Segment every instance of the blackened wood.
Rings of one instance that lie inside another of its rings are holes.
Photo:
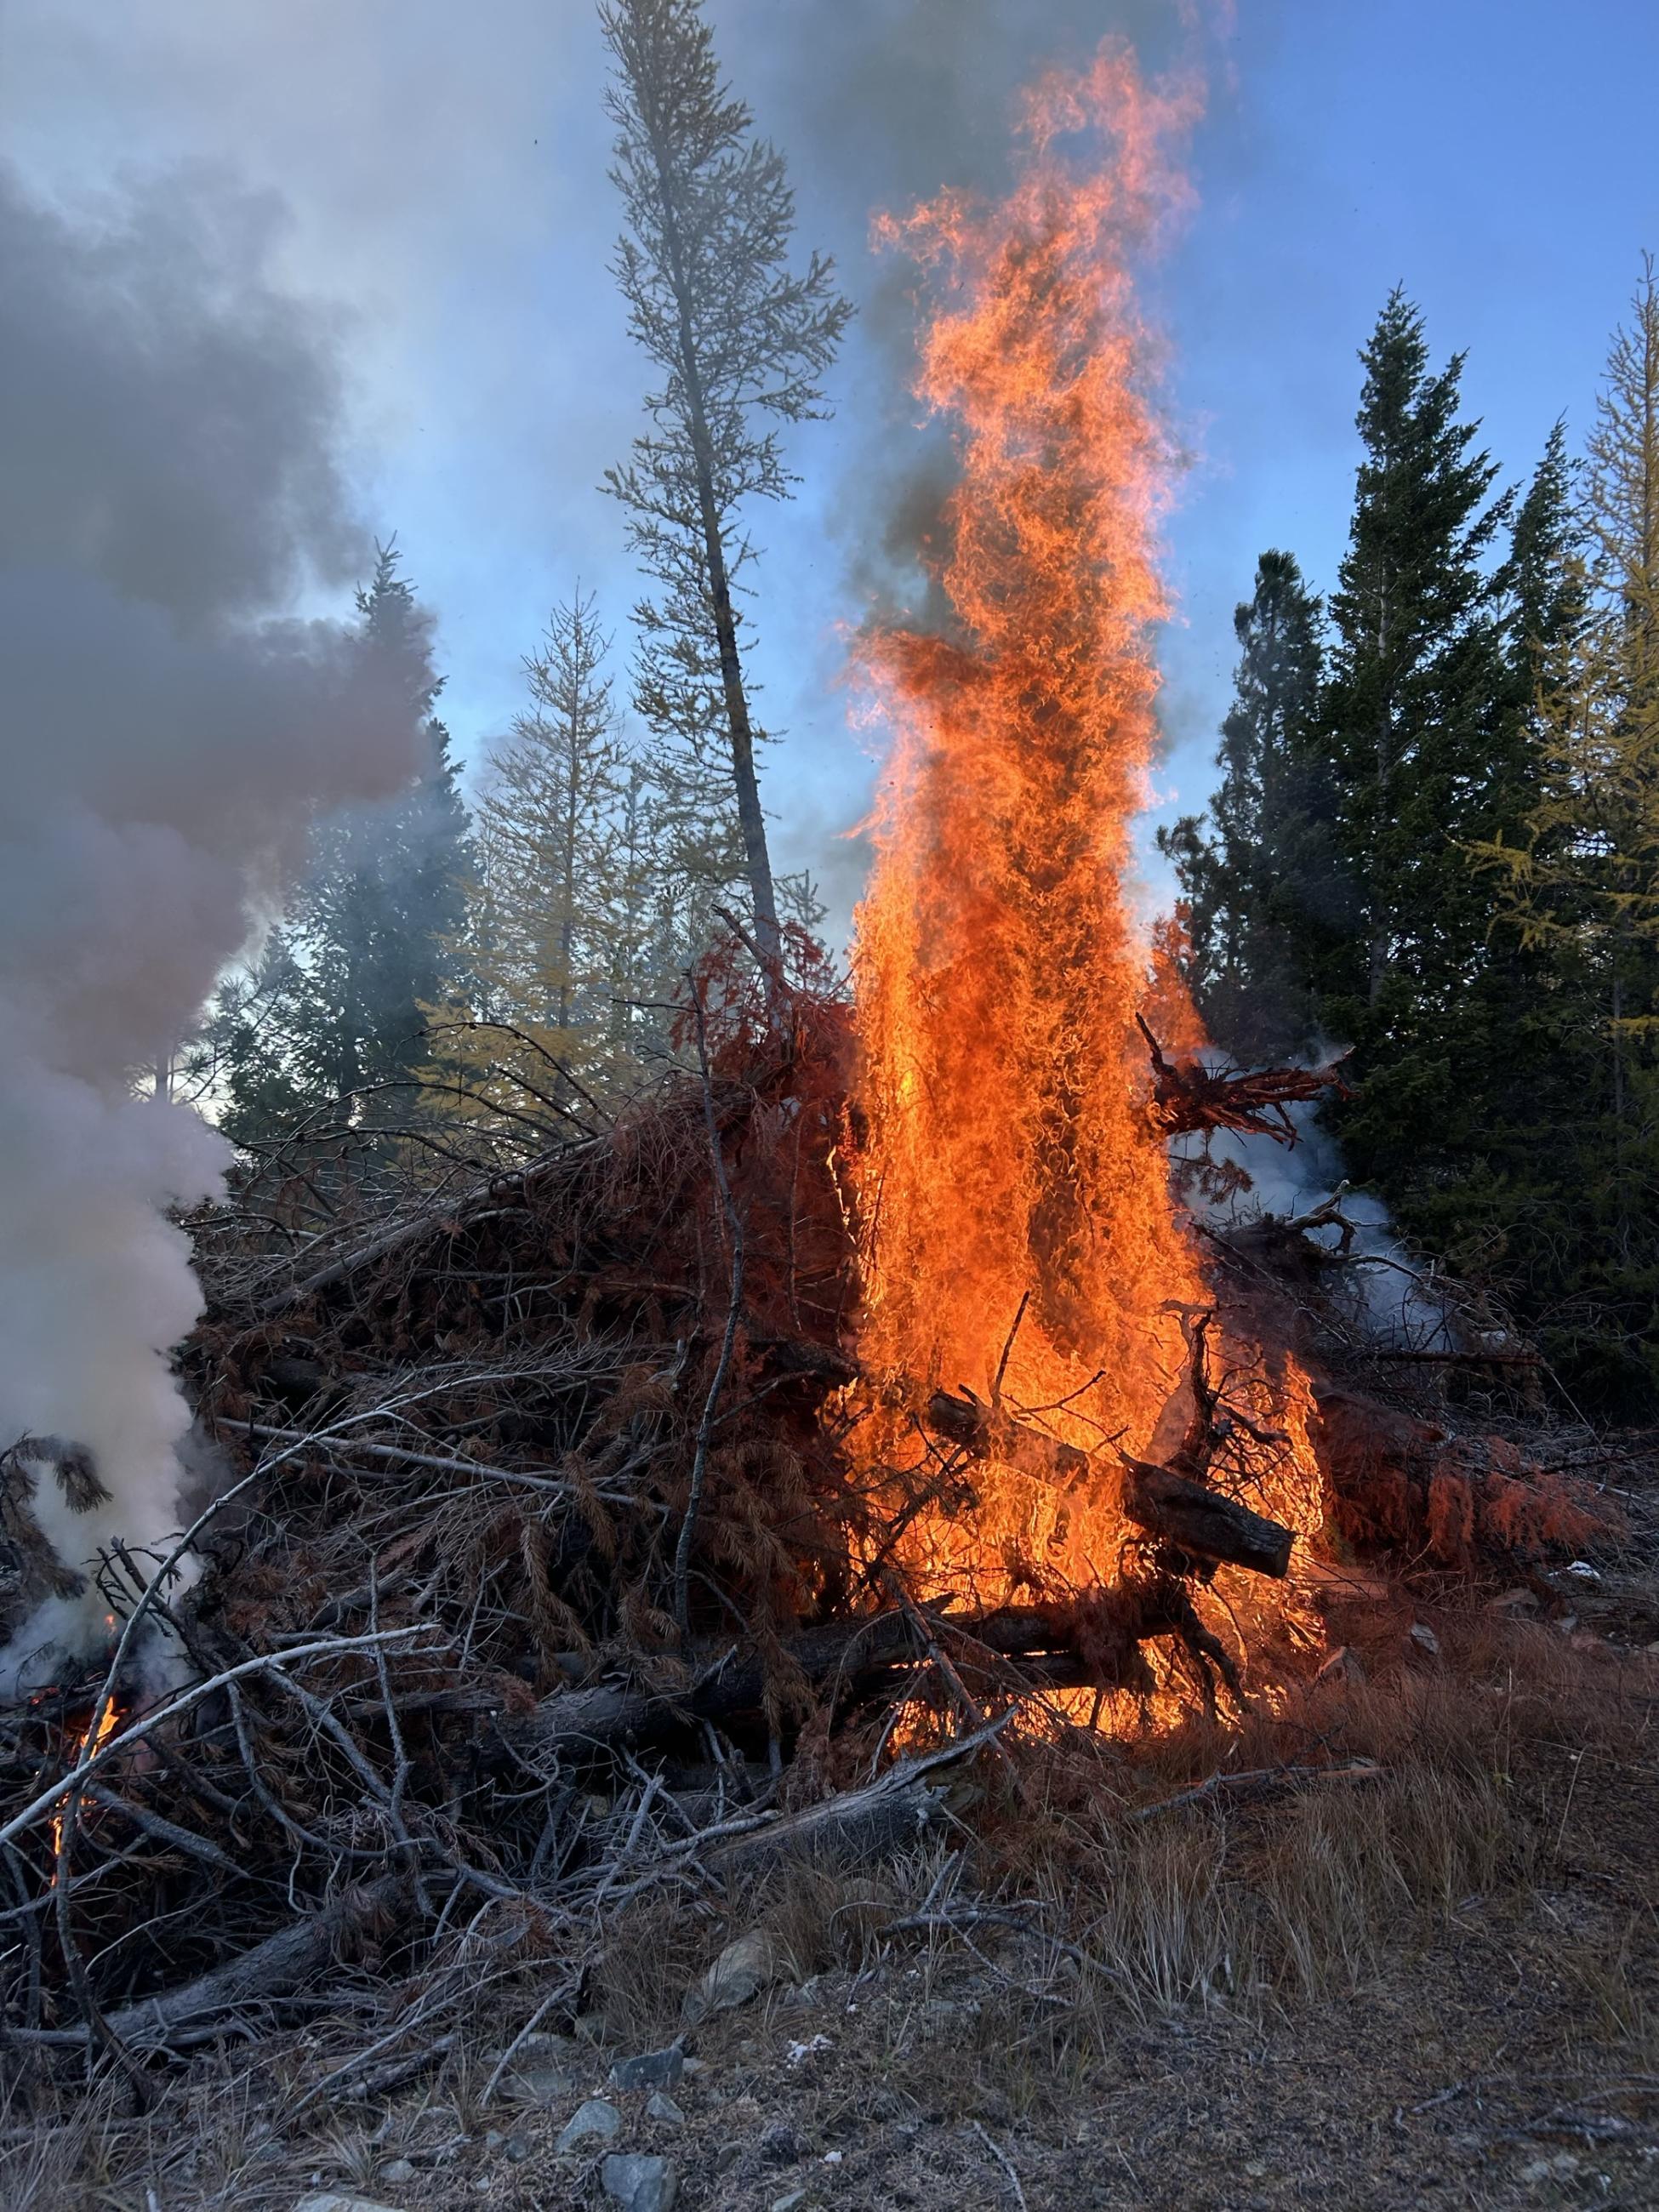
[[[1161,1467],[1125,1455],[1121,1502],[1123,1516],[1142,1529],[1164,1539],[1198,1558],[1238,1566],[1276,1579],[1286,1575],[1294,1537],[1291,1530],[1215,1492]]]

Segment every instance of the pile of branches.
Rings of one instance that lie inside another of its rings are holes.
[[[700,988],[687,1017],[696,1066],[617,1118],[513,1160],[459,1158],[390,1215],[332,1205],[301,1235],[245,1201],[202,1245],[212,1306],[185,1356],[185,1375],[216,1460],[213,1503],[167,1557],[108,1556],[100,1571],[114,1638],[106,1662],[0,1723],[0,2019],[25,2050],[108,2054],[141,2086],[151,2058],[290,2014],[320,1968],[362,1957],[366,2008],[389,1966],[447,1995],[380,2016],[330,2094],[361,2092],[443,2049],[443,2014],[477,1978],[453,1947],[495,1929],[506,1961],[562,1960],[538,2019],[579,2010],[596,1915],[654,1885],[707,1888],[790,1850],[878,1851],[957,1814],[996,1766],[1004,1723],[1034,1689],[1146,1690],[1146,1645],[1161,1641],[1206,1703],[1244,1692],[1192,1597],[1220,1562],[1281,1577],[1291,1539],[1217,1475],[1256,1433],[1218,1394],[1204,1316],[1190,1321],[1184,1417],[1164,1458],[1115,1464],[1128,1534],[1112,1582],[965,1612],[923,1604],[900,1570],[904,1534],[923,1510],[972,1512],[976,1466],[995,1457],[1066,1489],[1103,1468],[1033,1424],[963,1394],[916,1398],[911,1462],[872,1472],[845,1449],[863,1391],[853,1342],[859,1290],[843,1164],[858,1145],[844,1009],[798,995],[787,1036],[712,1024]]]

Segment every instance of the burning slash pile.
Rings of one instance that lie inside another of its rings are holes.
[[[1357,1553],[1382,1548],[1458,1573],[1583,1539],[1583,1512],[1514,1450],[1382,1405],[1341,1323],[1340,1218],[1201,1233],[1171,1185],[1168,1139],[1218,1127],[1291,1138],[1288,1108],[1339,1078],[1294,1070],[1226,1077],[1204,1066],[1170,986],[1151,976],[1121,889],[1152,734],[1151,526],[1163,470],[1124,257],[1171,195],[1158,146],[1177,115],[1109,51],[1086,77],[1042,88],[1028,116],[1029,159],[1010,201],[989,211],[947,198],[896,230],[945,296],[924,353],[924,394],[960,422],[962,465],[938,579],[955,613],[944,635],[872,634],[866,669],[896,739],[851,1009],[826,990],[774,987],[761,1013],[729,946],[690,976],[684,1042],[697,1066],[605,1127],[294,1245],[284,1200],[198,1224],[211,1310],[184,1354],[199,1422],[229,1465],[216,1502],[170,1558],[102,1557],[111,1651],[0,1723],[3,2019],[25,2048],[109,2052],[143,2087],[142,2053],[184,2050],[297,2003],[320,1970],[351,1954],[422,1977],[418,1994],[310,2094],[384,2087],[442,2053],[448,2017],[481,1981],[544,1962],[534,2026],[577,2011],[600,1912],[655,1887],[695,1899],[790,1851],[876,1853],[963,1814],[1031,1745],[1079,1729],[1121,1735],[1273,1703],[1326,1657],[1322,1603]],[[42,1480],[98,1485],[70,1447],[36,1439],[13,1456]],[[1087,128],[1114,139],[1115,162],[1079,176],[1063,149]]]
[[[7,2027],[25,2048],[180,2052],[280,2010],[346,1954],[425,1975],[421,1996],[346,2067],[347,2087],[384,2085],[448,2047],[428,2027],[475,1984],[478,1960],[445,1953],[482,1916],[495,1928],[495,1972],[557,1960],[552,2009],[575,2012],[599,1908],[656,1885],[709,1893],[791,1852],[866,1856],[960,1817],[997,1771],[986,1759],[1085,1727],[1133,1736],[1207,1704],[1225,1714],[1274,1699],[1325,1657],[1321,1604],[1356,1551],[1392,1547],[1459,1571],[1583,1537],[1580,1511],[1503,1443],[1459,1438],[1376,1399],[1339,1362],[1336,1311],[1253,1238],[1217,1246],[1201,1297],[1176,1311],[1150,1429],[1116,1428],[1096,1386],[1045,1406],[1020,1355],[1043,1324],[1035,1296],[996,1316],[992,1372],[872,1364],[866,1312],[876,1137],[846,1090],[854,1041],[843,1007],[797,994],[789,1042],[709,1033],[709,1066],[594,1135],[272,1262],[243,1227],[204,1255],[215,1303],[185,1360],[201,1419],[228,1459],[227,1503],[198,1529],[193,1587],[124,1552],[104,1560],[112,1653],[3,1723]],[[1160,1108],[1147,1081],[1134,1144],[1161,1163]],[[1330,1255],[1281,1224],[1281,1244]]]

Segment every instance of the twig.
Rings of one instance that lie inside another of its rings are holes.
[[[425,1453],[405,1447],[354,1439],[341,1446],[326,1431],[313,1432],[240,1419],[234,1425],[238,1431],[272,1440],[320,1446],[429,1468],[435,1471],[462,1474],[521,1485],[562,1497],[572,1494],[569,1482],[462,1458]]]
[[[1012,2187],[1019,2212],[1028,2212],[1027,2201],[1018,2173],[1011,2160],[976,2118],[969,2123],[1005,2172]]]

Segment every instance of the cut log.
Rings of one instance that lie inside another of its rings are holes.
[[[1185,1632],[1184,1595],[1176,1578],[1165,1576],[1114,1590],[1095,1589],[1068,1607],[1008,1607],[964,1617],[927,1614],[928,1627],[966,1665],[992,1662],[1007,1669],[1010,1679],[1031,1686],[1144,1687],[1138,1644],[1153,1637]],[[761,1719],[769,1680],[760,1656],[751,1652],[714,1658],[684,1688],[655,1692],[608,1683],[556,1693],[527,1713],[501,1718],[496,1729],[505,1752],[544,1773],[560,1762],[588,1759],[624,1743],[663,1741],[706,1721],[728,1725]],[[925,1650],[910,1610],[896,1608],[809,1629],[783,1644],[783,1655],[811,1686],[839,1703],[876,1702],[899,1692]]]
[[[1232,1565],[1277,1579],[1286,1575],[1294,1537],[1291,1530],[1215,1492],[1161,1467],[1122,1455],[1124,1472],[1121,1503],[1124,1516],[1139,1528],[1168,1540],[1196,1558]]]
[[[963,1449],[976,1460],[993,1460],[1015,1468],[1049,1485],[1069,1492],[1081,1486],[1091,1471],[1089,1455],[1023,1422],[965,1390],[959,1395],[941,1389],[929,1398],[926,1416],[927,1426],[943,1439]]]
[[[1279,1579],[1287,1572],[1293,1532],[1170,1468],[1121,1455],[1124,1468],[1121,1494],[1121,1511],[1135,1526],[1169,1540],[1198,1559],[1229,1564]],[[1084,1489],[1091,1476],[1104,1483],[1111,1479],[1085,1453],[994,1410],[971,1395],[939,1392],[929,1401],[928,1425],[977,1459],[997,1459],[1073,1495]],[[1213,1404],[1200,1400],[1199,1413],[1206,1419]],[[1190,1439],[1183,1439],[1182,1451],[1194,1457]]]

